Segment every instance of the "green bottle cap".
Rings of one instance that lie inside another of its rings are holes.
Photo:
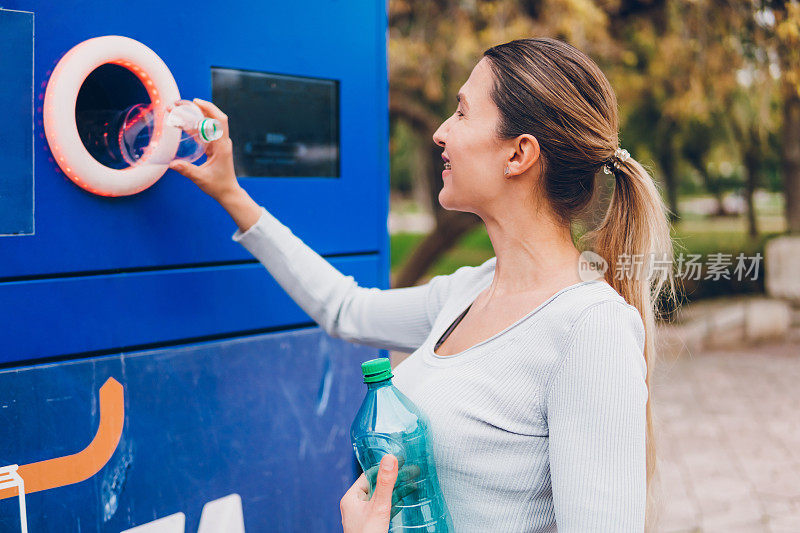
[[[384,357],[370,360],[362,363],[361,367],[365,383],[371,383],[385,380],[393,377],[391,369],[390,359]]]

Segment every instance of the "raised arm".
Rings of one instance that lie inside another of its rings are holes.
[[[452,280],[477,267],[463,267],[449,276],[437,276],[424,286],[384,290],[359,287],[352,276],[345,276],[305,244],[254,200],[239,186],[234,170],[227,116],[211,102],[194,99],[205,115],[219,120],[224,134],[219,140],[206,144],[207,161],[199,166],[182,161],[172,161],[170,168],[191,179],[200,189],[220,203],[239,226],[232,238],[249,250],[269,271],[281,286],[307,314],[332,336],[380,348],[413,351],[424,341],[449,292]]]
[[[245,231],[237,230],[232,237],[256,257],[297,304],[331,336],[379,348],[412,351],[419,347],[428,335],[435,319],[443,305],[454,277],[460,276],[477,267],[463,267],[450,276],[436,276],[424,285],[406,288],[386,289],[360,287],[352,276],[346,276],[308,246],[262,206],[260,216],[254,225]]]
[[[644,329],[637,310],[620,302],[605,301],[586,309],[572,330],[571,340],[564,359],[551,381],[546,397],[546,414],[549,431],[549,447],[552,490],[558,531],[562,533],[617,532],[643,532],[645,521],[646,482],[645,446],[647,389],[645,381],[646,369],[643,353]]]

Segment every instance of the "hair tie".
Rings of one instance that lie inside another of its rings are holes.
[[[619,169],[619,164],[625,162],[630,156],[629,152],[626,150],[618,147],[615,152],[611,159],[604,164],[602,168],[605,174],[612,174],[612,172]]]

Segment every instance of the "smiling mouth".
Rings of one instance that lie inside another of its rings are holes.
[[[446,170],[450,170],[451,168],[451,163],[449,162],[444,162],[444,169]]]

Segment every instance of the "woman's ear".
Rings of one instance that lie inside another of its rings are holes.
[[[529,134],[524,134],[517,137],[514,141],[514,151],[507,163],[509,170],[507,176],[518,175],[526,172],[532,168],[536,168],[540,160],[540,147],[537,139],[533,136]]]

